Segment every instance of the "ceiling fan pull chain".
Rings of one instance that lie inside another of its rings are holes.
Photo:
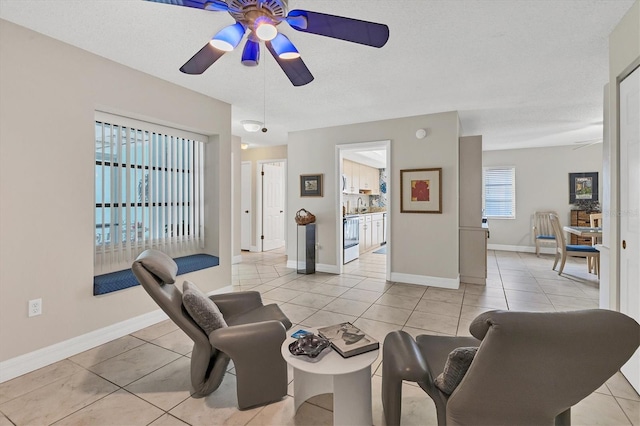
[[[267,61],[266,59],[262,62],[264,63],[263,76],[263,125],[262,132],[265,133],[267,132],[266,121],[266,92],[267,88],[266,83],[266,65]]]

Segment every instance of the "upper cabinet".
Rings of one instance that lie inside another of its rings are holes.
[[[343,190],[344,193],[354,194],[358,194],[360,185],[359,168],[360,164],[344,159],[343,162],[343,172],[346,182],[345,187]]]
[[[360,164],[360,190],[365,192],[367,194],[375,195],[379,195],[380,191],[379,190],[380,185],[379,170],[372,167],[370,167]]]
[[[344,193],[355,194],[361,193],[373,195],[379,195],[380,180],[379,177],[379,170],[368,166],[345,159],[343,162],[343,171],[345,182],[345,187],[343,190]]]

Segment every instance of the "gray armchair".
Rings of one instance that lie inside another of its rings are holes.
[[[475,337],[458,337],[419,335],[415,341],[407,332],[397,331],[389,333],[384,340],[383,359],[382,396],[386,425],[400,425],[402,380],[415,381],[435,401],[438,425],[553,425],[570,425],[570,407],[593,392],[615,373],[632,355],[640,343],[640,327],[636,321],[618,312],[596,309],[580,311],[540,313],[528,312],[492,311],[481,314],[471,323],[470,332]],[[434,383],[437,376],[443,372],[448,355],[456,347],[480,346],[468,370],[451,395],[444,394]]]
[[[146,250],[133,262],[132,271],[142,286],[169,317],[177,325],[193,340],[194,345],[191,357],[191,380],[196,396],[206,396],[218,388],[226,371],[230,358],[234,361],[237,380],[237,396],[239,408],[243,409],[279,400],[287,394],[287,367],[280,350],[291,323],[276,304],[263,306],[260,293],[252,291],[215,295],[209,297],[218,307],[228,326],[212,331],[208,336],[191,317],[183,305],[181,291],[174,285],[178,266],[168,255],[155,250]]]

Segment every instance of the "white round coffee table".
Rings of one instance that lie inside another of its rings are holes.
[[[282,355],[286,362],[293,367],[294,389],[294,402],[296,411],[302,403],[313,396],[328,393],[333,393],[333,425],[338,426],[368,426],[372,426],[371,364],[376,360],[379,354],[379,349],[350,357],[344,358],[331,348],[325,349],[326,353],[321,354],[319,361],[307,361],[301,356],[295,356],[289,353],[288,345],[297,339],[288,337],[281,346]],[[306,329],[314,332],[316,330]]]

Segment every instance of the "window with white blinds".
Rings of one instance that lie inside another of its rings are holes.
[[[483,186],[484,190],[483,197],[483,203],[484,217],[492,218],[515,219],[516,211],[515,172],[515,167],[485,167],[483,170]]]
[[[118,116],[96,112],[95,129],[95,275],[129,267],[137,255],[147,248],[155,248],[173,256],[197,253],[204,245],[204,144],[205,136],[195,134]]]

